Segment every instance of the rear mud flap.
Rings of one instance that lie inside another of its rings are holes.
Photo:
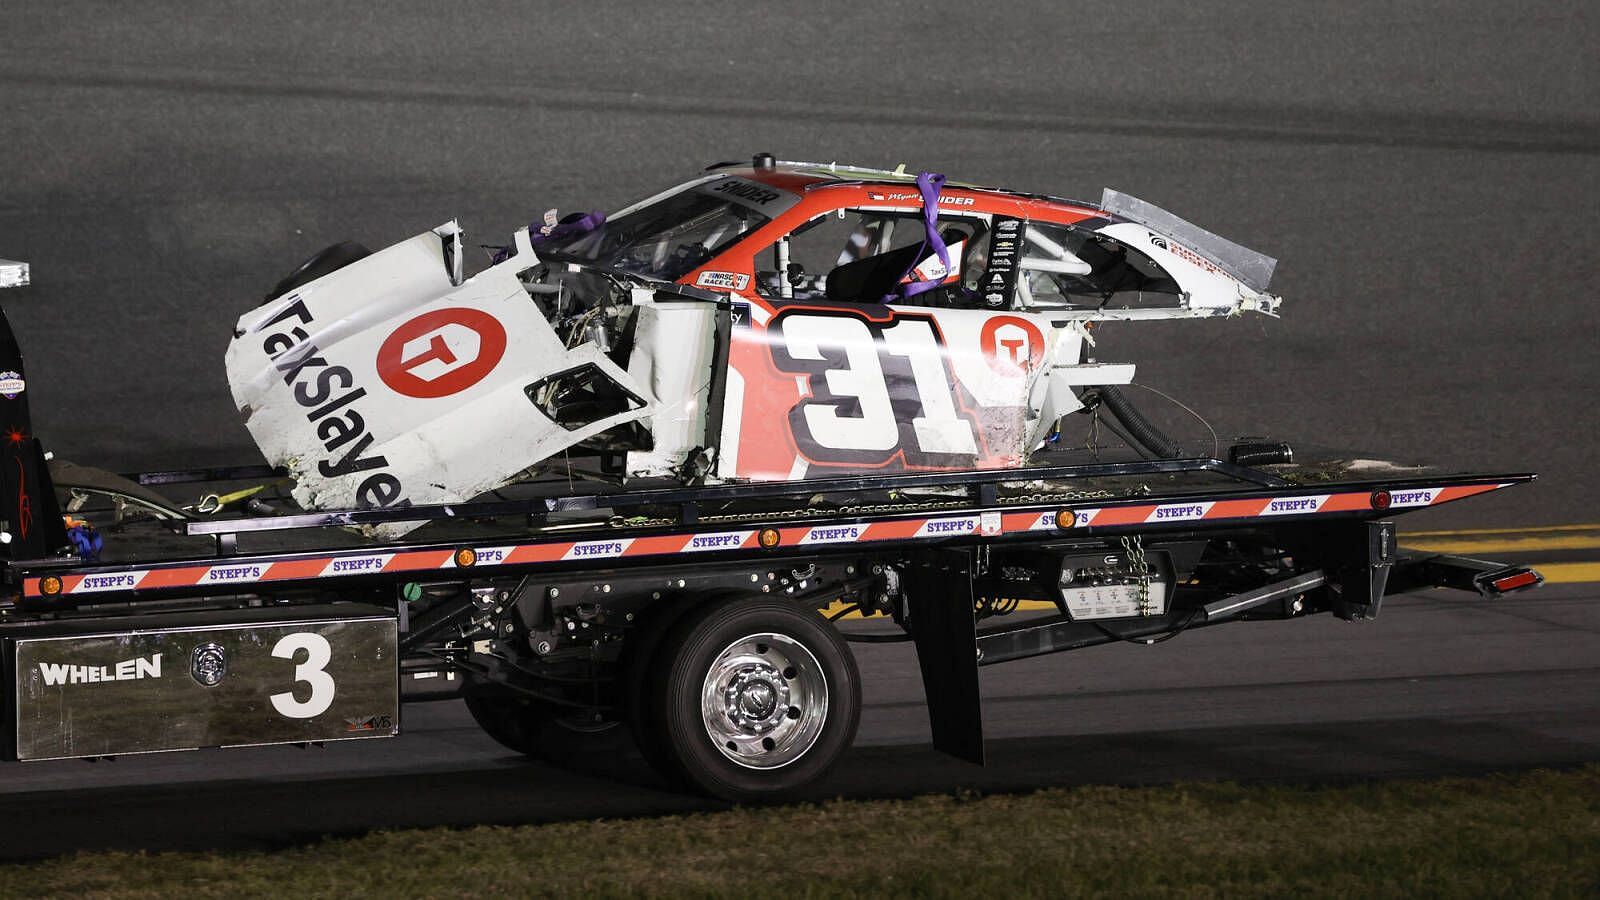
[[[981,765],[985,760],[978,676],[978,653],[972,589],[972,557],[969,551],[947,551],[928,555],[922,563],[907,569],[902,578],[909,608],[909,621],[923,678],[934,748],[951,756]]]

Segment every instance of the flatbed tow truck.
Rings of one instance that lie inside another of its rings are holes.
[[[1541,583],[1527,567],[1402,550],[1393,518],[1530,480],[1533,475],[1452,473],[1342,457],[1303,458],[1236,447],[1227,460],[1205,456],[1098,461],[1038,452],[1023,466],[968,470],[823,473],[803,480],[652,486],[578,484],[556,471],[469,502],[311,510],[254,490],[285,475],[276,465],[117,475],[49,459],[33,435],[18,344],[0,315],[1,517],[5,519],[0,641],[4,657],[4,755],[17,761],[102,757],[153,751],[373,739],[400,734],[403,701],[460,697],[487,734],[520,753],[543,753],[552,729],[628,728],[649,761],[682,787],[739,802],[780,797],[820,777],[851,744],[860,714],[860,680],[849,645],[913,641],[925,686],[934,746],[961,759],[983,762],[979,667],[1113,642],[1152,643],[1198,627],[1329,614],[1351,621],[1376,618],[1385,596],[1439,585],[1492,598]],[[398,523],[410,528],[398,537],[371,537]]]

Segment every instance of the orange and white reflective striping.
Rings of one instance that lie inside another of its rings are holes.
[[[1135,526],[1293,516],[1321,513],[1383,511],[1370,491],[1332,494],[1128,505],[1086,509],[974,513],[954,516],[922,517],[776,528],[777,540],[769,549],[1023,533],[1057,530],[1059,519],[1070,517],[1073,528]],[[239,585],[457,568],[454,548],[387,552],[356,552],[291,559],[214,564],[176,564],[166,567],[61,575],[61,594],[69,594]],[[473,547],[476,568],[746,550],[762,547],[755,529]],[[1391,506],[1435,505],[1508,486],[1508,483],[1408,489],[1389,494]],[[38,575],[24,580],[25,596],[44,597]]]

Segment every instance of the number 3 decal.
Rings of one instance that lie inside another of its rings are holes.
[[[771,349],[777,369],[806,375],[811,395],[790,411],[790,425],[799,448],[812,461],[883,466],[899,455],[911,465],[962,465],[979,454],[971,419],[957,409],[953,396],[953,378],[946,370],[944,349],[934,322],[925,316],[899,315],[884,324],[851,313],[781,313],[770,326],[778,336]]]
[[[296,683],[303,682],[311,686],[310,697],[304,701],[296,700],[292,690],[272,695],[269,699],[277,712],[286,717],[298,719],[312,718],[326,711],[332,704],[336,691],[334,679],[324,670],[331,660],[332,650],[327,638],[315,633],[304,632],[286,635],[275,644],[271,652],[274,657],[293,660],[298,651],[304,650],[307,658],[295,666],[294,679]]]

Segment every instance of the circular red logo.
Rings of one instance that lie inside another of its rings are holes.
[[[1035,324],[1018,316],[998,315],[986,320],[980,333],[980,349],[991,368],[1004,375],[1015,375],[1038,369],[1043,360],[1045,345],[1043,334]]]
[[[442,398],[470,388],[489,374],[503,357],[507,342],[506,329],[496,318],[480,310],[468,308],[446,308],[421,314],[396,328],[382,344],[377,354],[376,367],[381,380],[396,393],[415,398]]]

